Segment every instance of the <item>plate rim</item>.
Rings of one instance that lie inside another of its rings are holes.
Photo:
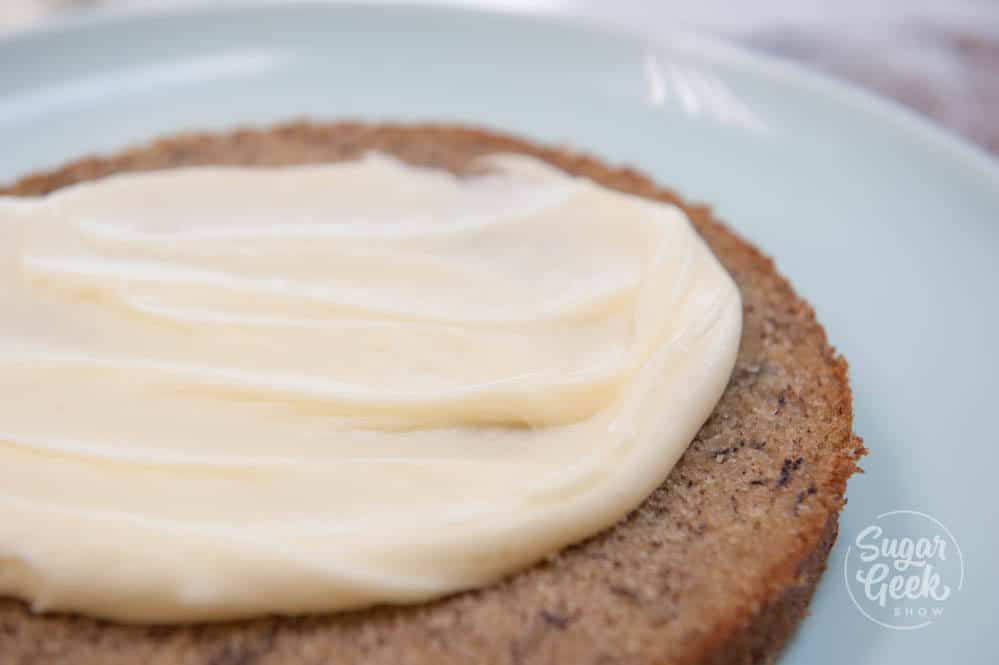
[[[199,14],[266,9],[288,11],[309,8],[333,11],[406,11],[433,14],[461,15],[486,21],[495,18],[542,22],[555,29],[572,33],[587,32],[608,38],[633,42],[645,48],[660,48],[695,55],[713,62],[795,87],[809,94],[828,99],[845,109],[893,125],[910,139],[920,141],[938,154],[947,156],[994,186],[999,188],[999,156],[916,110],[875,91],[784,57],[763,52],[722,37],[695,30],[669,29],[653,34],[647,34],[573,13],[565,7],[533,10],[517,7],[502,8],[464,5],[428,0],[216,0],[180,0],[169,4],[152,3],[136,5],[91,7],[67,10],[58,15],[24,27],[0,31],[0,52],[16,45],[28,44],[40,37],[59,37],[74,32],[136,21],[147,21],[166,16],[196,18]]]

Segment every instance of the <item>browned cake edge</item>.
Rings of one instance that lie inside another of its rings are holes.
[[[709,633],[665,654],[638,650],[639,657],[627,662],[742,664],[771,662],[804,615],[836,536],[848,478],[858,470],[855,461],[866,452],[860,439],[852,435],[852,407],[845,362],[828,344],[823,328],[816,322],[812,308],[796,296],[787,281],[777,274],[772,261],[714,219],[707,207],[687,203],[633,170],[612,168],[592,158],[562,149],[542,147],[507,135],[465,127],[441,125],[394,126],[347,123],[320,125],[301,122],[263,130],[241,130],[231,134],[186,134],[104,158],[88,158],[50,172],[29,176],[6,188],[0,188],[0,195],[40,195],[68,185],[118,172],[194,164],[238,163],[295,163],[350,158],[369,148],[401,153],[403,159],[461,170],[470,155],[449,158],[450,146],[461,145],[471,154],[505,151],[534,155],[576,175],[583,175],[608,186],[681,206],[724,263],[730,250],[765,277],[770,299],[779,302],[800,329],[787,334],[821,345],[822,361],[833,385],[823,387],[835,423],[822,425],[829,436],[821,477],[797,494],[797,505],[814,496],[809,510],[799,515],[795,506],[797,546],[785,553],[756,584],[755,600],[732,605],[728,616],[718,618]],[[73,640],[86,639],[91,657],[102,648],[117,649],[117,637],[102,640],[101,631],[148,631],[146,657],[153,655],[162,631],[184,631],[198,628],[140,629],[69,617],[35,617],[20,602],[7,600],[0,609],[0,663],[98,662],[98,658],[76,657]],[[292,661],[259,645],[243,648],[235,627],[233,639],[212,635],[213,656],[195,650],[185,662],[237,663],[244,665],[267,662],[326,662],[321,659]],[[554,657],[519,655],[515,644],[501,657],[480,652],[474,662],[568,662]],[[45,631],[25,628],[32,622],[46,622],[51,629],[63,626],[57,622],[85,622],[84,629],[51,632],[52,640],[68,639],[71,644],[45,645]],[[243,156],[242,146],[273,139],[272,155],[261,162]],[[783,486],[790,467],[797,470],[802,458],[785,458],[777,486]],[[798,396],[779,391],[777,411]],[[564,631],[563,618],[550,619],[555,629]],[[281,155],[282,141],[294,148]],[[62,654],[48,661],[44,654]],[[133,651],[132,658],[140,656],[141,649]],[[438,662],[459,662],[441,657]],[[337,140],[336,149],[326,145]]]

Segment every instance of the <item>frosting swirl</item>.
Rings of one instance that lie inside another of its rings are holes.
[[[524,156],[492,155],[477,175],[459,177],[374,154],[350,163],[274,168],[201,168],[117,176],[61,190],[41,199],[0,199],[0,308],[6,314],[0,344],[0,592],[28,599],[36,610],[73,610],[126,621],[157,622],[225,619],[271,612],[296,613],[415,602],[487,583],[610,525],[633,509],[661,482],[715,406],[734,366],[742,314],[736,286],[677,208],[608,190]]]

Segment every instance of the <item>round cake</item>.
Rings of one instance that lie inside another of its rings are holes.
[[[460,174],[477,158],[494,153],[523,153],[612,189],[680,206],[737,283],[743,306],[743,329],[737,362],[722,399],[672,472],[643,504],[617,525],[497,584],[420,605],[384,607],[309,617],[274,617],[227,623],[149,627],[114,623],[73,615],[34,614],[21,600],[0,599],[0,653],[5,663],[137,663],[239,665],[308,663],[423,664],[469,663],[646,665],[771,662],[804,614],[834,540],[847,482],[865,448],[854,434],[846,364],[832,349],[810,306],[798,298],[767,257],[712,218],[709,208],[687,203],[633,170],[615,168],[571,151],[544,147],[493,132],[443,125],[395,126],[344,123],[324,125],[300,123],[271,129],[179,136],[108,157],[83,160],[56,171],[34,175],[0,191],[0,195],[31,196],[116,173],[206,165],[274,166],[350,160],[372,150]]]

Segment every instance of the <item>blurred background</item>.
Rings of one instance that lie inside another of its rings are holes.
[[[751,47],[786,57],[870,88],[916,109],[995,154],[999,154],[999,0],[572,0],[444,0],[447,4],[496,7],[528,12],[568,14],[617,25],[652,36],[680,28],[716,34]],[[16,30],[73,11],[96,7],[140,8],[194,2],[200,0],[0,0],[0,31]]]

